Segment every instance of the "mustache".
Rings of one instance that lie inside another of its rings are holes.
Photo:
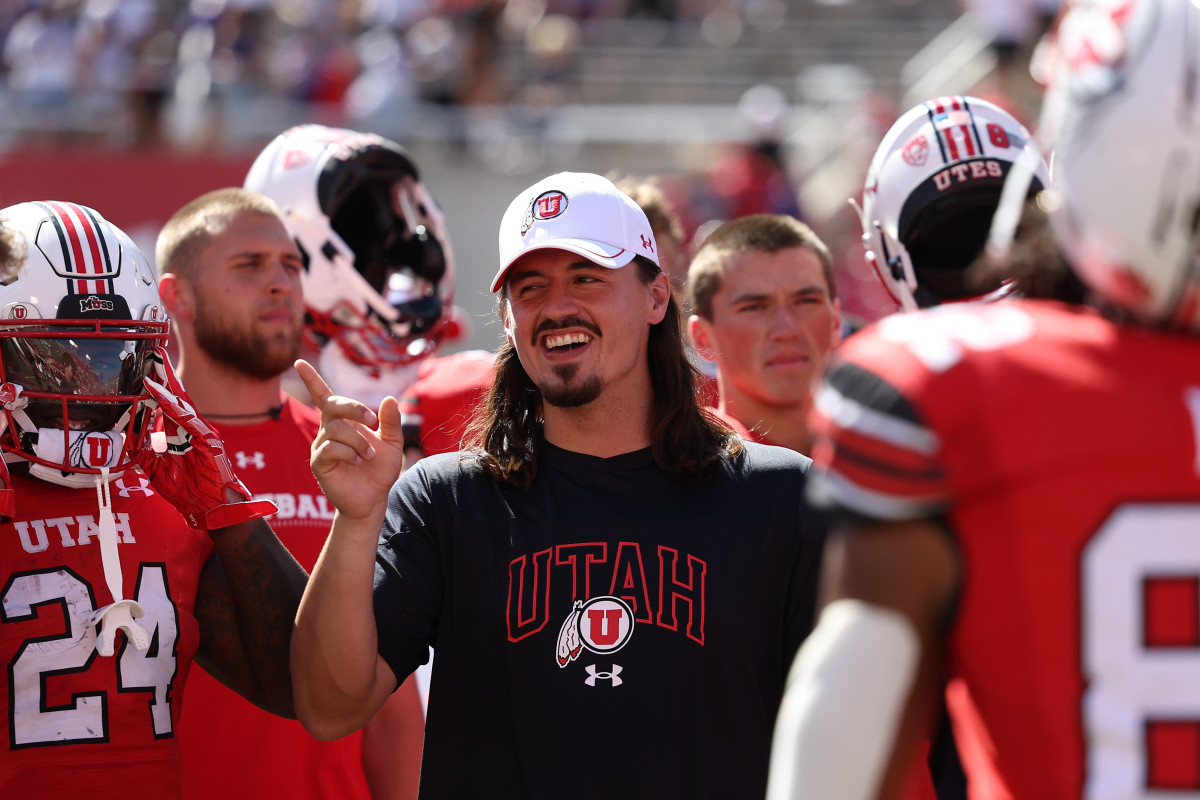
[[[545,332],[575,327],[585,329],[598,338],[602,335],[599,329],[596,325],[576,316],[570,316],[559,320],[545,320],[537,326],[531,338],[531,344],[536,346],[538,338]]]

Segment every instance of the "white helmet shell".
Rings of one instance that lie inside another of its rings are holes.
[[[1039,191],[1049,185],[1048,167],[1026,128],[1010,114],[991,102],[972,97],[954,96],[924,102],[904,113],[886,133],[870,164],[864,187],[861,215],[867,257],[896,303],[906,310],[979,295],[964,282],[965,271],[986,242],[1004,184],[1015,163],[1032,173],[1030,192]]]
[[[1200,231],[1200,21],[1200,6],[1189,0],[1096,0],[1070,3],[1045,46],[1043,78],[1048,84],[1038,136],[1053,150],[1055,181],[1062,202],[1050,216],[1059,243],[1072,266],[1094,291],[1145,321],[1200,330],[1200,267],[1196,266]]]
[[[116,473],[129,467],[148,443],[150,416],[145,404],[150,398],[142,384],[155,348],[165,347],[169,328],[165,307],[160,303],[155,272],[130,238],[92,209],[71,203],[49,201],[23,203],[0,210],[0,225],[17,234],[17,262],[0,271],[0,448],[8,460],[32,461],[31,475],[70,487],[89,486],[102,471]]]
[[[304,124],[281,133],[257,156],[244,181],[245,188],[272,198],[280,207],[305,260],[302,284],[309,319],[307,329],[320,347],[338,346],[346,358],[374,378],[431,354],[447,330],[443,314],[454,292],[454,263],[441,210],[420,181],[416,164],[401,145],[375,134]]]

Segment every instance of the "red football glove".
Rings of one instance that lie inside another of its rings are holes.
[[[156,347],[151,358],[153,378],[148,375],[143,382],[153,400],[146,404],[161,411],[167,446],[163,454],[148,448],[138,456],[137,463],[149,479],[154,489],[176,507],[192,528],[213,530],[276,513],[277,507],[269,500],[251,501],[251,494],[234,473],[219,436],[193,408],[162,347]],[[248,502],[226,503],[225,489],[230,489]]]

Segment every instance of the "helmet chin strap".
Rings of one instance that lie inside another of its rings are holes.
[[[146,631],[133,620],[144,616],[144,608],[135,601],[124,597],[123,578],[118,545],[118,534],[111,506],[111,496],[109,488],[111,477],[108,467],[102,467],[99,474],[93,476],[96,488],[99,507],[98,535],[105,578],[114,602],[94,612],[91,621],[93,625],[99,624],[100,628],[97,652],[102,656],[112,656],[115,651],[115,635],[118,630],[124,630],[128,641],[140,652],[149,646],[149,637]]]
[[[120,460],[124,436],[121,432],[132,413],[132,407],[122,415],[114,430],[104,434],[75,431],[68,432],[69,452],[82,458],[89,436],[105,436],[110,446],[107,461],[98,474],[70,473],[34,462],[30,465],[30,475],[68,488],[82,488],[92,485],[96,488],[99,508],[97,530],[104,576],[114,602],[95,611],[90,622],[100,627],[97,644],[97,653],[105,657],[114,655],[116,631],[125,630],[127,639],[138,650],[145,650],[149,645],[149,635],[133,620],[144,616],[144,610],[136,601],[124,598],[123,577],[118,546],[118,533],[112,509],[109,483],[113,476],[109,468]],[[21,430],[35,430],[34,425],[25,410],[29,400],[21,396],[21,386],[7,383],[0,386],[0,401]],[[40,428],[35,453],[39,458],[64,463],[62,428]],[[0,463],[5,483],[3,500],[8,503],[7,514],[12,515],[14,505],[6,461]],[[0,434],[7,428],[8,415],[0,415]]]
[[[133,620],[144,616],[144,608],[135,601],[124,597],[123,578],[118,545],[118,534],[111,506],[110,482],[113,476],[109,469],[118,463],[123,452],[124,434],[121,433],[132,412],[132,408],[125,412],[112,431],[104,433],[77,431],[67,431],[67,453],[62,452],[64,439],[62,428],[39,428],[34,453],[40,458],[57,463],[96,468],[94,454],[88,454],[89,438],[98,444],[101,439],[108,453],[99,473],[71,473],[35,462],[30,464],[30,476],[70,488],[95,486],[99,508],[97,530],[104,574],[113,602],[93,612],[90,624],[99,626],[97,653],[105,658],[115,653],[115,638],[118,630],[124,630],[128,641],[140,652],[149,646],[149,634]],[[19,387],[12,400],[4,404],[22,430],[33,430],[33,424],[25,410],[27,399],[20,397]]]

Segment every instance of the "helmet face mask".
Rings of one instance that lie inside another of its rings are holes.
[[[153,343],[149,338],[107,338],[139,334],[131,329],[116,329],[112,326],[45,325],[40,322],[35,326],[3,325],[0,331],[0,363],[7,381],[22,386],[22,395],[31,401],[25,411],[39,427],[49,427],[44,422],[56,417],[57,426],[62,427],[60,397],[70,395],[69,407],[79,411],[78,418],[90,420],[98,429],[110,429],[123,414],[114,398],[127,398],[130,404],[143,392],[143,381]]]
[[[1200,266],[1196,263],[1200,236],[1200,104],[1195,77],[1200,74],[1200,7],[1190,0],[1082,1],[1068,2],[1052,33],[1039,45],[1038,76],[1047,86],[1038,135],[1054,150],[1055,187],[1062,199],[1050,217],[1059,246],[1082,280],[1101,297],[1148,323],[1200,330]]]
[[[89,208],[67,203],[23,203],[0,211],[3,226],[16,229],[25,241],[24,251],[13,279],[0,286],[0,399],[3,403],[3,428],[0,443],[7,460],[32,461],[31,474],[69,486],[90,485],[96,474],[126,470],[148,444],[149,414],[145,404],[150,398],[143,385],[155,347],[166,345],[169,327],[151,267],[129,238]]]
[[[276,200],[306,262],[302,282],[308,318],[307,334],[319,348],[338,347],[342,356],[372,378],[419,360],[434,350],[449,327],[440,320],[453,297],[454,279],[453,259],[441,211],[420,181],[415,163],[401,146],[377,135],[306,124],[284,132],[261,152],[247,175],[244,187]]]
[[[1033,170],[1030,195],[1049,185],[1048,170],[1028,131],[1014,117],[993,104],[976,98],[957,96],[924,102],[902,115],[883,138],[869,167],[860,214],[867,257],[895,302],[905,310],[977,296],[988,290],[967,283],[966,269],[985,244],[996,207],[1013,164],[1020,163]]]

